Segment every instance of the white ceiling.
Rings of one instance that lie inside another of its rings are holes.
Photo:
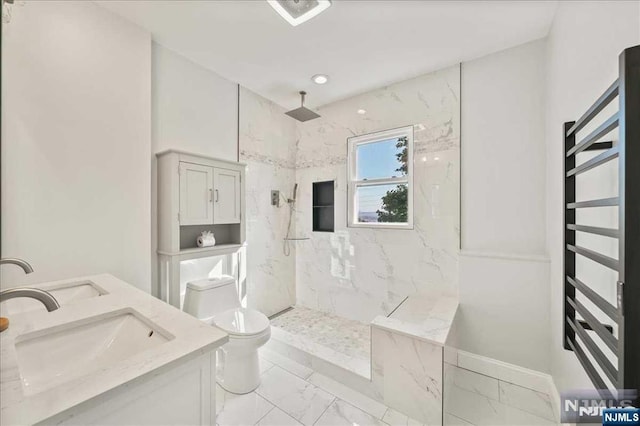
[[[299,106],[298,90],[308,90],[307,106],[316,107],[373,89],[546,36],[557,6],[556,1],[363,1],[334,0],[332,7],[315,18],[293,28],[263,0],[243,1],[102,1],[98,3],[150,31],[156,41],[230,80],[238,83],[288,109]],[[328,74],[331,81],[323,86],[314,85],[309,78],[316,73]]]

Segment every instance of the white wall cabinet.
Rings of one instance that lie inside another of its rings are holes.
[[[181,295],[184,289],[180,277],[180,263],[187,260],[223,255],[238,256],[245,243],[245,192],[244,181],[246,165],[240,163],[173,150],[157,153],[158,229],[158,286],[157,295],[163,300],[179,308],[181,307]],[[204,231],[213,232],[216,240],[215,246],[202,248],[197,246],[196,239]]]
[[[241,172],[233,169],[214,167],[180,161],[179,170],[179,179],[180,183],[179,196],[180,201],[179,216],[180,225],[195,225],[228,224],[241,223]]]
[[[180,162],[179,170],[180,192],[179,197],[180,201],[179,216],[180,224],[185,225],[214,224],[213,196],[213,182],[214,170],[211,166],[206,166],[184,162]]]
[[[240,223],[241,219],[240,204],[240,184],[241,176],[239,171],[219,168],[215,168],[213,173],[214,189],[214,201],[213,205],[214,217],[214,224],[225,224]]]

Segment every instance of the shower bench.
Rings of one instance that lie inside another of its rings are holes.
[[[390,316],[377,316],[371,324],[371,373],[372,385],[386,405],[412,418],[429,425],[443,424],[444,369],[445,347],[458,307],[457,297],[427,294],[417,294],[408,297]]]

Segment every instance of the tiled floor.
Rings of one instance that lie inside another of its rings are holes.
[[[221,426],[230,425],[268,425],[277,426],[300,425],[335,426],[346,425],[418,425],[419,423],[396,411],[329,378],[314,372],[310,369],[274,352],[261,351],[262,383],[257,390],[246,395],[234,395],[217,386],[217,424]],[[555,424],[551,403],[547,395],[453,366],[446,364],[446,374],[449,392],[445,399],[445,425],[540,425]]]
[[[315,373],[310,369],[273,352],[261,351],[261,374],[262,382],[257,390],[246,395],[235,395],[224,391],[221,387],[217,386],[217,424],[221,426],[232,425],[325,425],[386,425],[383,419],[388,410],[386,406],[354,391],[327,377]],[[400,415],[400,421],[407,421],[405,416]]]

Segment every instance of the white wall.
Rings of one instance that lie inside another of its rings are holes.
[[[490,55],[462,64],[461,130],[462,136],[461,205],[460,308],[456,321],[456,345],[463,350],[545,372],[549,370],[548,343],[549,339],[548,304],[548,261],[545,254],[545,159],[544,126],[545,40],[539,40]]]
[[[563,203],[562,198],[563,142],[561,131],[564,122],[575,120],[591,105],[618,76],[618,56],[623,49],[640,43],[640,1],[601,1],[597,2],[560,2],[548,39],[547,64],[547,113],[546,117],[547,169],[547,229],[548,247],[551,259],[551,290],[550,294],[552,339],[550,344],[551,352],[551,371],[559,390],[592,386],[572,352],[565,351],[562,347],[562,303],[563,281],[562,251],[563,239]]]
[[[172,148],[176,148],[195,153],[233,161],[238,161],[237,128],[238,85],[221,77],[215,73],[154,42],[152,45],[153,71],[153,112],[152,143],[153,153]]]
[[[152,139],[150,152],[151,172],[151,220],[152,224],[151,261],[152,291],[157,293],[157,177],[155,153],[171,148],[233,161],[238,161],[238,121],[237,117],[238,99],[238,85],[172,51],[153,41],[151,74],[152,86]],[[191,261],[189,268],[199,270],[203,278],[213,273],[208,259],[201,262]]]
[[[539,40],[464,63],[462,67],[462,133],[463,137],[462,180],[461,242],[463,250],[520,254],[544,254],[546,250],[545,225],[545,159],[544,126],[545,40]]]
[[[30,2],[13,7],[11,23],[2,27],[2,256],[24,258],[32,263],[35,273],[25,277],[20,269],[10,266],[2,266],[2,286],[108,272],[148,292],[150,285],[150,92],[150,35],[114,14],[90,2],[49,2]]]

